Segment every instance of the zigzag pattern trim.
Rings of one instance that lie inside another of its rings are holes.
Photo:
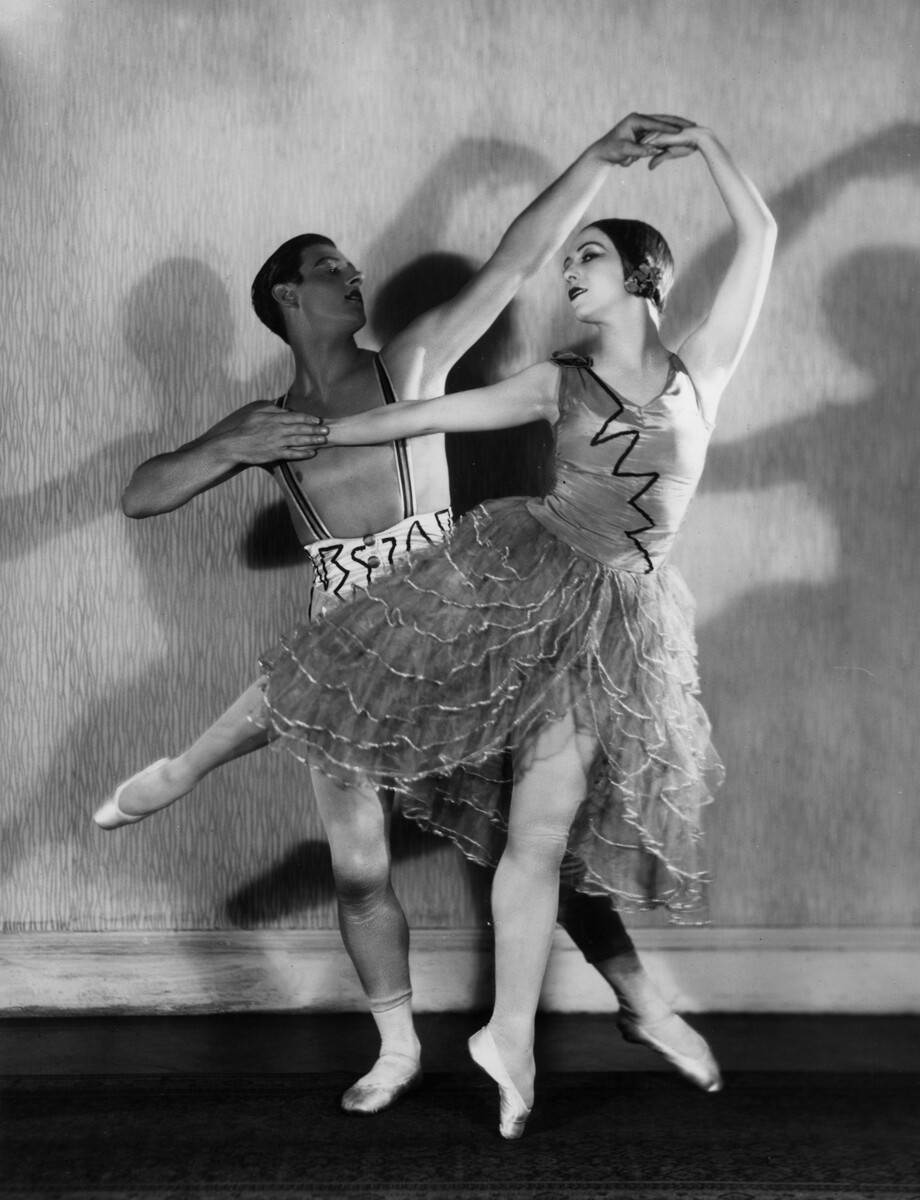
[[[588,368],[590,374],[614,400],[618,407],[617,411],[607,418],[599,431],[591,439],[592,446],[620,438],[627,438],[630,442],[615,464],[611,473],[614,477],[640,479],[646,480],[645,484],[627,501],[647,523],[632,530],[625,531],[627,536],[642,555],[647,565],[646,573],[653,573],[654,566],[647,551],[639,539],[639,535],[655,527],[655,523],[651,516],[637,503],[660,478],[659,472],[637,472],[625,471],[620,468],[639,440],[640,435],[638,430],[624,430],[605,436],[607,429],[611,423],[619,418],[625,407],[618,396]]]

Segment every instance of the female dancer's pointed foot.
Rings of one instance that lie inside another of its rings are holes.
[[[373,1115],[388,1108],[403,1095],[421,1084],[424,1075],[418,1060],[399,1053],[389,1052],[381,1055],[369,1073],[357,1081],[342,1097],[341,1106],[346,1112],[361,1115]]]
[[[468,1040],[468,1048],[473,1061],[498,1084],[500,1096],[500,1134],[507,1139],[516,1139],[522,1136],[526,1122],[531,1112],[511,1078],[500,1056],[488,1027],[483,1027]]]
[[[115,790],[95,812],[93,818],[96,824],[106,830],[111,830],[130,824],[136,823],[160,809],[151,807],[150,811],[133,814],[122,811],[119,801],[126,788],[133,784],[142,782],[153,776],[171,760],[163,758],[149,765],[119,785]]]
[[[644,1045],[663,1056],[681,1075],[706,1092],[713,1093],[720,1091],[723,1085],[720,1069],[705,1039],[679,1016],[673,1012],[658,1021],[642,1023],[622,1008],[617,1024],[624,1039],[630,1042]]]

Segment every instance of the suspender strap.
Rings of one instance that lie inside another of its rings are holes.
[[[283,483],[290,496],[311,536],[310,541],[327,539],[333,536],[326,527],[295,476],[289,462],[283,460],[279,465]],[[278,408],[285,408],[287,396],[283,396],[276,401]]]
[[[294,474],[290,464],[283,460],[279,465],[282,481],[310,534],[309,542],[331,539],[335,536],[328,530]],[[401,439],[393,443],[398,487],[400,495],[403,520],[413,516],[418,512],[410,450],[406,440]],[[392,404],[397,402],[393,386],[381,357],[379,353],[373,358],[378,382],[385,404]],[[282,396],[275,402],[278,407],[284,409],[288,397]]]
[[[417,511],[417,505],[412,467],[411,454],[406,439],[401,439],[393,443],[396,465],[397,479],[402,505],[403,519],[413,516]],[[377,353],[374,360],[381,392],[386,404],[396,403],[395,391],[381,356]]]

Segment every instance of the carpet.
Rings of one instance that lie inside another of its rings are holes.
[[[497,1093],[487,1079],[465,1073],[430,1075],[422,1089],[373,1119],[349,1116],[338,1110],[338,1097],[354,1078],[343,1074],[232,1076],[17,1076],[3,1079],[2,1200],[184,1200],[191,1197],[242,1200],[306,1197],[316,1200],[665,1200],[920,1200],[920,1074],[729,1073],[723,1093],[711,1097],[682,1086],[665,1073],[549,1074],[541,1079],[537,1103],[523,1139],[505,1143],[497,1134]]]

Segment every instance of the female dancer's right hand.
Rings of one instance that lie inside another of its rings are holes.
[[[695,126],[695,122],[676,115],[631,113],[620,121],[593,146],[604,160],[628,168],[638,157],[650,157],[662,153],[660,149],[642,142],[651,134],[675,134],[686,128]]]

